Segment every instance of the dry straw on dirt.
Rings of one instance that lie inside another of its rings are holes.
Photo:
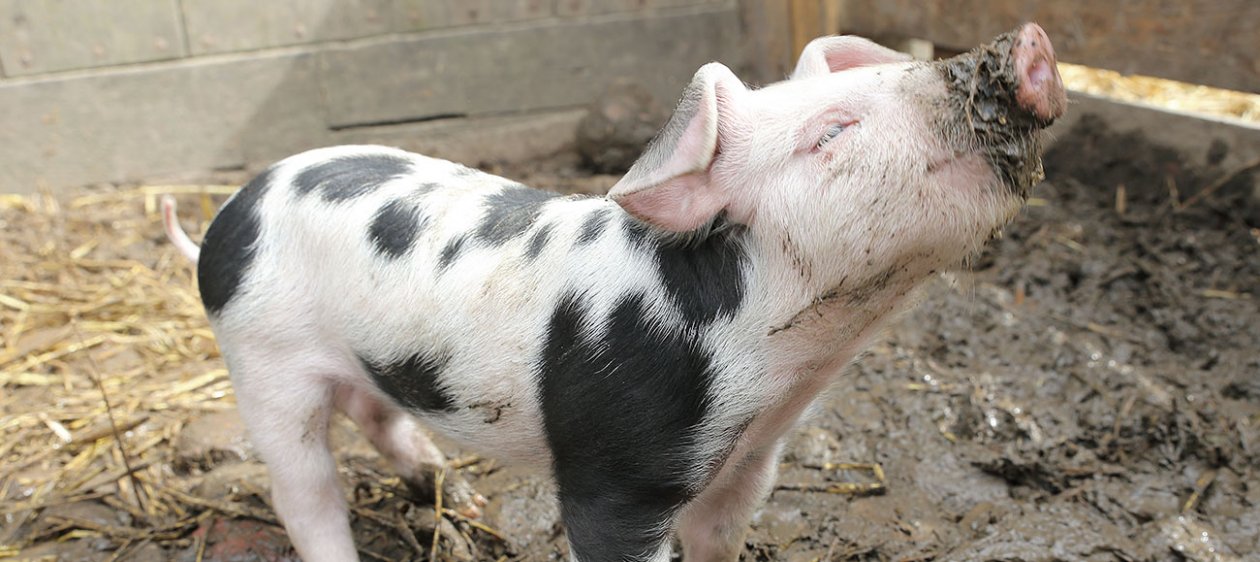
[[[119,545],[182,539],[212,510],[250,512],[246,506],[221,505],[189,495],[187,483],[174,479],[169,465],[173,442],[190,415],[233,408],[231,391],[193,285],[192,267],[163,240],[153,201],[157,192],[196,191],[208,207],[210,194],[230,192],[230,187],[208,186],[193,188],[148,187],[120,191],[106,190],[70,198],[6,196],[0,203],[0,340],[0,497],[19,498],[0,507],[7,521],[0,528],[0,558],[43,540],[99,535]],[[92,521],[51,517],[32,521],[44,508],[78,501],[94,497],[127,514],[138,524],[117,528]]]

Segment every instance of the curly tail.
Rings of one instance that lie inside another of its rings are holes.
[[[164,195],[161,200],[163,224],[168,237],[178,250],[188,259],[195,264],[199,261],[200,249],[188,236],[179,224],[176,214],[177,207],[175,199],[170,195]]]

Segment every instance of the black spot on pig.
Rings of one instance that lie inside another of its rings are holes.
[[[631,218],[627,215],[623,220],[622,224],[624,233],[627,239],[632,245],[640,247],[646,247],[660,242],[654,234],[650,226],[640,221]]]
[[[255,247],[260,232],[259,203],[269,188],[273,171],[269,169],[253,179],[241,189],[224,205],[210,225],[204,238],[197,270],[198,282],[203,303],[208,314],[217,314],[229,303],[238,290],[253,262]]]
[[[660,329],[648,315],[644,295],[625,296],[613,309],[607,323],[607,335],[600,337],[587,331],[596,321],[586,318],[581,301],[572,294],[563,297],[553,312],[540,361],[539,394],[545,432],[552,452],[562,514],[576,560],[632,560],[656,549],[667,537],[667,524],[678,508],[693,497],[697,466],[706,465],[709,459],[698,459],[696,433],[707,412],[706,407],[712,378],[711,357],[692,336]]]
[[[311,166],[298,173],[293,180],[294,189],[300,194],[306,195],[318,190],[325,200],[332,202],[346,201],[374,191],[383,183],[395,177],[411,173],[412,169],[410,160],[399,156],[384,154],[365,154],[338,157]]]
[[[548,241],[554,228],[553,224],[547,224],[536,230],[527,243],[525,255],[527,259],[532,260],[536,259],[541,253]]]
[[[439,188],[443,186],[439,183],[431,182],[425,182],[418,186],[415,192],[418,195],[426,195]]]
[[[706,324],[722,316],[731,316],[742,301],[744,293],[743,271],[746,255],[743,245],[744,227],[737,225],[714,224],[705,230],[711,234],[694,233],[690,238],[679,240],[653,232],[650,227],[639,221],[627,218],[623,223],[625,235],[633,246],[649,251],[654,255],[663,284],[671,299],[689,323],[696,325]]]
[[[438,267],[439,273],[444,271],[456,260],[466,244],[468,237],[466,233],[450,240],[443,248],[439,254],[438,263]]]
[[[601,209],[587,215],[579,229],[578,236],[576,241],[578,245],[585,245],[593,242],[600,236],[612,217],[612,213],[607,209]]]
[[[370,226],[368,235],[378,253],[391,258],[398,258],[409,251],[423,225],[425,217],[419,214],[418,210],[406,201],[401,199],[395,199],[382,206],[376,213]]]
[[[435,413],[456,411],[454,400],[439,384],[439,378],[449,361],[449,357],[443,355],[424,353],[417,353],[397,362],[387,362],[371,361],[360,356],[360,360],[376,385],[385,393],[404,407],[412,411]]]
[[[475,235],[481,242],[492,245],[501,245],[513,238],[521,235],[532,225],[539,215],[545,203],[558,195],[550,192],[533,189],[520,185],[506,186],[502,191],[485,197],[485,213]]]
[[[687,321],[692,324],[706,324],[718,318],[732,316],[742,301],[744,293],[744,267],[746,256],[743,246],[743,227],[732,226],[695,243],[684,245],[662,244],[656,249],[657,264],[666,290]]]

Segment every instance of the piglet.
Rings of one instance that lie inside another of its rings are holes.
[[[751,90],[718,62],[699,68],[664,129],[606,197],[560,196],[448,162],[379,146],[343,146],[314,150],[280,161],[245,186],[217,213],[199,250],[178,227],[172,202],[166,203],[166,228],[180,250],[196,262],[201,298],[228,367],[249,435],[271,472],[274,506],[301,557],[312,562],[358,559],[326,434],[334,410],[349,414],[403,477],[423,487],[445,460],[418,424],[503,460],[534,465],[554,477],[572,559],[584,562],[669,560],[675,531],[688,561],[737,560],[750,516],[771,488],[785,436],[840,372],[934,273],[959,267],[1016,214],[1041,175],[1039,131],[1062,114],[1067,103],[1050,42],[1040,26],[1028,24],[970,53],[942,61],[921,63],[857,37],[825,37],[808,44],[789,80]],[[475,515],[480,498],[466,488],[454,491],[456,503]]]

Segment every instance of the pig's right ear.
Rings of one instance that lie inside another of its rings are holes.
[[[911,56],[882,46],[864,38],[853,36],[829,36],[814,39],[806,45],[791,76],[792,80],[817,76],[861,66],[890,63],[905,62],[912,60]]]
[[[696,229],[708,222],[726,207],[729,201],[728,194],[713,183],[709,169],[716,155],[719,144],[719,124],[732,96],[744,91],[744,85],[721,63],[709,63],[699,69],[685,90],[673,115],[626,174],[609,192],[609,196],[627,211],[639,219],[669,231],[684,232]]]

